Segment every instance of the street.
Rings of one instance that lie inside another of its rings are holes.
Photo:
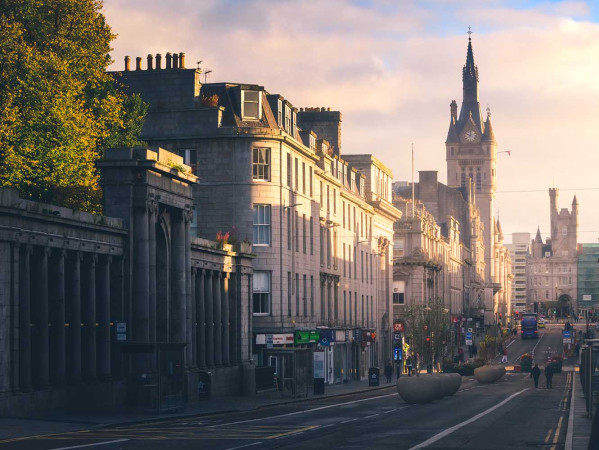
[[[553,390],[546,390],[543,375],[536,391],[528,374],[508,373],[497,383],[482,386],[471,377],[464,377],[462,386],[455,396],[424,405],[408,405],[399,398],[393,384],[388,389],[266,408],[245,412],[181,419],[168,419],[158,422],[64,433],[37,435],[0,441],[0,449],[52,450],[98,447],[109,449],[163,449],[166,445],[174,449],[197,448],[208,449],[267,448],[382,448],[458,448],[463,449],[526,448],[530,447],[563,448],[567,425],[572,371],[554,375]],[[514,340],[508,347],[509,364],[513,364],[521,354],[534,351],[535,361],[543,366],[546,357],[561,352],[561,331],[564,325],[550,325],[540,332],[539,340]]]

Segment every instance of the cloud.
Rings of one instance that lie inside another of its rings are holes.
[[[511,150],[511,157],[500,153],[498,164],[498,190],[540,191],[515,194],[498,194],[496,204],[506,236],[513,232],[549,230],[547,187],[582,188],[593,187],[599,152],[593,151],[599,136],[595,123],[599,113],[599,84],[594,81],[599,70],[599,25],[591,20],[589,4],[582,2],[531,2],[523,6],[521,1],[360,1],[339,0],[303,1],[234,0],[178,1],[104,0],[107,19],[119,36],[114,43],[114,70],[121,69],[124,55],[145,57],[146,53],[186,52],[189,68],[202,59],[202,66],[214,70],[209,81],[253,82],[290,100],[296,106],[326,106],[343,112],[343,151],[349,153],[373,153],[393,170],[396,181],[410,179],[410,145],[415,144],[417,170],[438,170],[441,181],[446,178],[445,145],[451,99],[461,100],[461,71],[466,55],[466,25],[472,25],[475,60],[479,68],[481,108],[491,107],[493,124],[500,150]],[[599,190],[580,190],[581,229],[593,229],[599,215],[592,205],[599,203]],[[593,241],[596,235],[581,235],[581,240]]]

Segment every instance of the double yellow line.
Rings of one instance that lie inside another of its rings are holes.
[[[564,419],[564,415],[562,414],[559,419],[554,433],[554,429],[555,428],[550,428],[548,431],[544,441],[547,444],[553,444],[550,450],[556,450],[563,423]],[[572,372],[568,372],[564,393],[560,402],[559,406],[559,410],[562,412],[567,411],[567,406],[570,397],[569,394],[572,384],[572,377],[574,376]],[[551,440],[552,431],[554,434]]]

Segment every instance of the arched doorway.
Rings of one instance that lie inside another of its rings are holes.
[[[156,342],[169,342],[170,306],[170,267],[168,230],[165,223],[161,220],[156,225],[156,315],[157,319],[156,328]]]
[[[571,314],[572,306],[572,299],[568,294],[563,294],[559,296],[556,308],[558,317],[566,317]]]

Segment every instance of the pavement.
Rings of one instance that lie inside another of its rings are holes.
[[[565,450],[588,450],[592,425],[592,420],[588,418],[586,409],[584,396],[577,366],[570,365],[562,367],[564,371],[574,371],[573,386],[570,403],[570,409],[568,425],[568,432],[566,436]]]
[[[32,417],[12,417],[0,418],[0,438],[6,439],[22,437],[33,434],[61,431],[73,431],[81,429],[94,429],[154,422],[172,419],[206,416],[220,414],[255,410],[270,406],[290,404],[379,390],[394,387],[394,381],[388,384],[382,378],[380,386],[368,386],[368,380],[355,381],[336,385],[325,385],[325,395],[318,395],[310,394],[305,397],[298,398],[284,397],[279,392],[271,391],[262,392],[250,397],[233,396],[204,400],[191,405],[187,405],[183,411],[173,413],[161,414],[134,409],[128,409],[100,411],[58,410],[42,413]]]

